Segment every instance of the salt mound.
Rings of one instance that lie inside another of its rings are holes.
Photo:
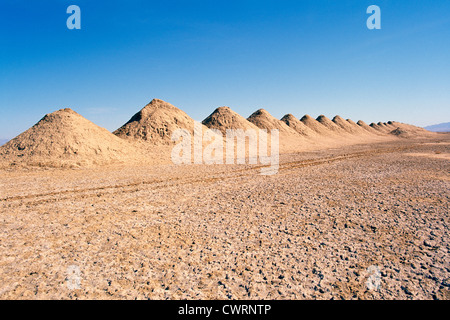
[[[224,106],[225,107],[218,107],[215,111],[202,121],[202,124],[211,129],[216,129],[220,131],[225,135],[226,133],[226,129],[240,129],[244,130],[251,129],[258,130],[258,127],[244,118],[240,115],[235,112],[228,107]]]
[[[338,115],[337,115],[332,119],[333,123],[334,123],[345,131],[349,133],[354,134],[361,133],[358,127],[356,126],[357,127],[352,126],[349,122],[345,120],[341,117]]]
[[[392,129],[393,128],[391,128],[384,123],[382,122],[378,122],[377,125],[385,132],[390,133]]]
[[[431,134],[433,133],[421,127],[416,126],[408,124],[400,123],[401,122],[390,121],[393,126],[395,127],[399,127],[402,129],[408,130],[408,131],[419,134],[423,134],[428,135],[426,134]]]
[[[357,125],[371,133],[380,135],[380,132],[374,128],[368,125],[368,124],[361,120],[360,119],[357,123]]]
[[[316,120],[329,129],[329,130],[337,132],[342,132],[343,130],[343,129],[330,120],[330,119],[323,115],[320,115]]]
[[[399,127],[389,133],[390,134],[398,137],[407,138],[411,137],[411,133]]]
[[[383,122],[383,124],[385,127],[391,129],[389,130],[393,130],[397,129],[397,125],[396,127],[392,122],[393,121],[389,121],[387,122]]]
[[[391,131],[385,128],[386,127],[381,126],[381,122],[380,121],[377,125],[376,123],[371,123],[370,126],[371,127],[381,133],[388,133]]]
[[[310,116],[309,115],[305,115],[299,120],[302,122],[309,128],[314,131],[318,133],[323,135],[327,135],[331,134],[331,131],[319,122]]]
[[[396,127],[394,123],[395,122],[389,121],[386,123],[384,123],[385,125],[391,128],[392,128],[392,127],[396,129]]]
[[[271,129],[278,129],[281,134],[297,135],[297,132],[291,128],[284,122],[273,117],[270,113],[263,109],[259,109],[246,119],[253,124],[262,129],[266,129],[269,133]]]
[[[368,132],[352,120],[350,119],[346,119],[346,121],[354,131],[356,133],[363,134],[367,134]],[[373,133],[372,131],[371,133]]]
[[[146,141],[158,145],[171,144],[175,143],[171,139],[173,132],[178,129],[185,129],[192,134],[194,131],[194,120],[181,110],[171,104],[159,99],[154,99],[137,113],[125,124],[114,132],[113,133],[119,137]]]
[[[308,127],[294,116],[291,114],[287,114],[280,120],[282,121],[291,128],[301,135],[305,136],[310,137],[317,135],[317,133]]]
[[[111,133],[107,130],[96,125],[69,108],[65,108],[44,116],[39,122],[29,129],[7,143],[0,148],[0,159],[6,162],[58,167],[71,166],[80,166],[96,164],[103,164],[117,161],[121,162],[138,153],[134,147]]]
[[[433,134],[422,128],[407,124],[405,124],[393,121],[386,122],[388,123],[378,122],[377,124],[373,123],[370,124],[370,127],[376,130],[381,133],[386,134],[394,135],[394,136],[407,138],[412,137],[420,137],[429,136]]]
[[[436,133],[432,132],[429,131],[421,127],[416,126],[393,121],[391,121],[392,125],[405,131],[409,132],[410,136],[424,137],[429,136],[435,136]]]

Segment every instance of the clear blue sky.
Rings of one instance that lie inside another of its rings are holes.
[[[415,0],[399,1],[364,0],[342,1],[309,0],[281,1],[220,0],[202,1],[126,1],[58,0],[50,1],[0,0],[0,138],[12,138],[37,122],[43,115],[65,107],[70,107],[95,123],[112,131],[119,127],[153,98],[163,99],[182,109],[196,120],[202,120],[217,107],[225,105],[246,117],[259,108],[264,108],[278,118],[289,112],[299,117],[307,113],[316,118],[320,113],[330,117],[337,114],[356,121],[361,119],[367,122],[395,120],[423,126],[431,124],[450,121],[450,0],[419,1]],[[71,3],[81,7],[81,30],[68,30],[66,9]],[[373,3],[381,8],[381,30],[368,30],[366,9]]]

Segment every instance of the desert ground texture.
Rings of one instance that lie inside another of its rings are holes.
[[[324,147],[316,150],[281,154],[279,173],[267,176],[259,175],[259,165],[176,165],[168,163],[146,165],[118,164],[100,166],[63,168],[5,166],[0,171],[0,299],[449,299],[450,273],[449,201],[450,193],[450,134],[440,134],[418,139],[400,139]],[[108,137],[120,152],[122,141]],[[374,279],[378,286],[367,286]]]

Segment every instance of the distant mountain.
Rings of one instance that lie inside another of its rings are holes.
[[[0,146],[1,146],[10,140],[11,139],[0,139]]]
[[[425,129],[433,132],[450,132],[450,122],[446,122],[448,123],[443,123],[429,126],[425,127]]]

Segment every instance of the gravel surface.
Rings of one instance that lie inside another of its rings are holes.
[[[282,154],[279,173],[272,176],[260,175],[258,166],[242,165],[163,165],[143,167],[119,166],[84,169],[12,169],[0,171],[0,299],[449,299],[450,273],[449,255],[450,135],[442,135],[438,138],[352,146],[297,154]]]

